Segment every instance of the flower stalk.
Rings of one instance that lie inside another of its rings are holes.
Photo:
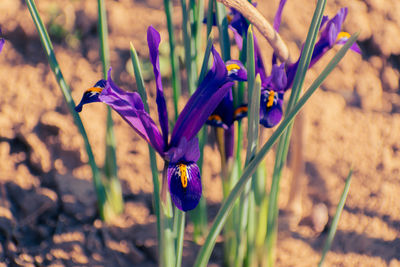
[[[116,140],[114,130],[111,108],[107,107],[106,135],[105,139],[106,147],[105,153],[104,174],[106,179],[105,186],[107,199],[114,214],[108,214],[111,216],[104,218],[106,221],[110,221],[114,216],[123,212],[124,204],[121,186],[117,171],[116,146]],[[98,23],[100,47],[100,56],[102,63],[103,75],[106,80],[107,77],[107,71],[109,67],[109,55],[108,34],[106,12],[105,4],[104,0],[98,0]]]
[[[99,210],[99,214],[102,219],[108,216],[106,214],[110,209],[105,205],[107,200],[106,191],[102,182],[100,172],[96,164],[91,146],[85,129],[79,114],[74,111],[75,103],[72,98],[70,89],[66,82],[62,73],[54,52],[53,46],[46,29],[42,21],[34,0],[25,0],[37,30],[46,55],[51,69],[54,74],[65,100],[76,125],[84,141],[85,147],[88,157],[88,162],[91,168],[93,181],[97,198],[97,202]]]

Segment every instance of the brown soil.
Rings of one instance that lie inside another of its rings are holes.
[[[98,219],[91,177],[83,144],[52,73],[49,68],[34,26],[24,1],[2,0],[0,6],[0,21],[6,44],[0,56],[0,205],[0,266],[156,266],[156,246],[155,217],[152,208],[152,183],[148,164],[147,145],[119,117],[115,116],[119,172],[126,204],[125,212],[112,225],[105,225]],[[317,233],[308,219],[316,203],[325,203],[331,219],[344,185],[344,181],[350,166],[354,166],[354,177],[332,249],[326,260],[327,266],[400,266],[400,114],[399,76],[400,60],[400,2],[393,0],[380,1],[376,0],[356,1],[330,0],[325,13],[332,17],[341,6],[348,5],[349,15],[344,27],[349,32],[361,31],[360,40],[363,57],[350,52],[306,106],[306,142],[305,149],[307,188],[303,195],[303,220],[292,230],[282,229],[279,234],[276,266],[315,266],[319,259],[326,232]],[[75,101],[79,100],[83,91],[101,77],[101,66],[98,54],[99,47],[96,34],[97,10],[96,1],[52,1],[38,1],[38,8],[47,26],[51,25],[56,55]],[[135,1],[107,1],[110,36],[111,60],[115,80],[123,88],[135,89],[129,70],[129,41],[133,42],[143,60],[148,57],[145,34],[147,26],[152,25],[161,32],[162,39],[166,41],[167,33],[161,0]],[[282,34],[295,58],[306,35],[315,1],[288,1],[283,17]],[[105,108],[99,104],[88,106],[81,115],[94,149],[97,162],[102,165],[104,153]],[[214,147],[208,146],[204,174],[206,199],[214,215],[220,204],[221,198],[218,155]],[[187,228],[184,255],[184,266],[191,266],[197,246],[190,240],[191,224]],[[279,1],[261,1],[258,9],[271,21]],[[288,169],[282,181],[280,203],[283,208],[287,200],[290,182]],[[222,245],[219,241],[211,260],[214,266],[220,266],[222,261]],[[316,76],[332,54],[328,54],[308,75],[307,84]],[[263,54],[268,63],[272,51],[262,39]],[[148,80],[146,85],[151,93],[150,102],[154,102],[154,82]],[[179,7],[175,4],[177,26],[181,16]],[[171,95],[169,83],[165,80],[167,94]]]

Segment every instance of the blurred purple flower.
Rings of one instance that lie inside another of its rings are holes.
[[[5,42],[4,38],[2,38],[0,37],[0,54],[2,50]],[[0,36],[2,35],[2,32],[0,27]]]
[[[284,94],[287,90],[291,88],[301,55],[295,63],[286,66],[282,63],[279,67],[274,53],[272,63],[272,70],[270,76],[266,76],[266,71],[262,60],[259,46],[255,37],[254,38],[256,74],[260,74],[262,83],[260,110],[260,123],[267,128],[273,127],[279,123],[283,115],[282,107]],[[345,44],[351,35],[346,32],[341,32],[342,25],[347,15],[347,8],[341,8],[334,18],[330,19],[324,15],[320,29],[320,36],[315,45],[309,67],[310,68],[328,51],[335,45]],[[232,19],[229,27],[233,31],[235,39],[239,49],[242,49],[242,36],[247,33],[248,24],[245,18],[236,10],[232,10]],[[281,0],[274,19],[274,28],[278,33],[280,27],[283,8],[286,4],[286,0]],[[361,53],[359,46],[355,44],[350,48],[357,53]]]
[[[179,209],[186,211],[194,209],[200,200],[202,192],[200,172],[196,163],[200,155],[196,135],[204,123],[231,88],[233,84],[224,63],[216,50],[212,46],[213,66],[192,96],[178,117],[169,142],[168,141],[168,117],[161,79],[159,60],[159,51],[160,35],[151,25],[147,32],[147,37],[150,54],[150,60],[153,65],[157,89],[156,101],[158,110],[159,123],[161,127],[161,132],[150,116],[144,109],[144,105],[138,93],[122,91],[111,79],[111,68],[108,73],[108,81],[100,80],[96,85],[85,92],[81,101],[75,111],[81,111],[84,104],[95,102],[103,102],[111,107],[142,137],[168,162],[167,179],[172,200]]]

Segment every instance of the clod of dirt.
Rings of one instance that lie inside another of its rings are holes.
[[[26,141],[28,145],[32,148],[32,150],[30,154],[30,161],[35,167],[44,172],[46,172],[50,171],[51,167],[50,154],[44,143],[40,140],[36,134],[30,133],[32,134],[27,135],[26,137]]]
[[[314,206],[311,215],[311,219],[314,230],[319,233],[323,231],[324,230],[329,218],[328,213],[328,209],[324,203],[320,203]]]
[[[370,19],[368,16],[368,8],[365,2],[359,1],[346,1],[346,5],[348,5],[350,15],[346,17],[345,29],[352,34],[355,32],[360,32],[358,39],[360,41],[364,41],[370,38],[372,34],[372,30],[370,24]]]
[[[382,85],[380,80],[377,76],[376,70],[369,65],[363,65],[360,69],[358,75],[357,81],[355,89],[361,100],[361,107],[367,110],[382,111],[382,91],[383,93]]]
[[[93,187],[92,183],[85,180],[81,180],[76,178],[69,174],[63,175],[57,174],[55,179],[57,184],[62,205],[65,213],[71,216],[80,221],[85,222],[92,220],[95,216],[97,211],[96,208],[96,198]]]
[[[382,72],[381,76],[382,82],[383,87],[387,90],[394,92],[399,90],[399,78],[400,80],[399,72],[391,67],[386,65]]]
[[[13,183],[7,183],[6,186],[8,194],[12,202],[17,206],[21,213],[23,220],[28,220],[31,222],[35,222],[37,217],[45,213],[51,214],[57,211],[57,196],[55,192],[49,189],[45,188],[35,188],[28,190],[26,190]]]
[[[20,206],[21,204],[21,210],[23,214],[27,219],[29,215],[29,221],[33,221],[41,215],[46,213],[46,216],[50,216],[52,214],[56,213],[58,207],[57,202],[58,198],[55,192],[47,188],[42,187],[28,193],[25,193],[21,199]]]

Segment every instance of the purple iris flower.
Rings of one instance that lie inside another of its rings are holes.
[[[169,163],[167,171],[167,179],[172,201],[179,209],[186,211],[194,209],[197,205],[201,197],[202,191],[200,172],[196,163],[200,154],[196,135],[208,118],[231,88],[233,84],[223,61],[217,51],[212,46],[213,65],[180,114],[168,142],[168,117],[161,79],[159,60],[159,51],[160,35],[151,25],[147,32],[147,37],[150,54],[150,59],[152,63],[156,81],[157,91],[156,100],[158,111],[160,130],[150,116],[144,109],[143,103],[138,93],[123,91],[111,80],[111,68],[108,73],[108,81],[101,80],[85,92],[81,101],[75,111],[81,111],[83,105],[92,102],[103,102],[111,107],[141,136]]]
[[[273,127],[279,123],[283,115],[282,107],[284,94],[292,86],[295,74],[297,70],[301,55],[295,63],[285,66],[285,64],[277,65],[276,55],[273,55],[272,64],[272,70],[270,76],[266,76],[265,68],[261,58],[260,49],[254,36],[256,74],[260,74],[262,83],[260,110],[260,123],[267,128]],[[347,8],[343,8],[331,19],[324,15],[320,29],[320,36],[317,42],[316,42],[309,67],[311,67],[328,51],[335,45],[345,44],[351,35],[346,32],[341,32],[342,25],[347,15]],[[241,14],[237,16],[237,11],[233,10],[233,15],[230,27],[234,34],[237,45],[241,50],[242,46],[242,34],[247,33],[248,25],[245,18]],[[278,33],[280,27],[283,8],[286,4],[286,0],[281,0],[274,19],[274,28]],[[362,52],[356,43],[350,48],[357,53]]]
[[[345,44],[350,37],[349,33],[341,31],[342,26],[347,16],[348,10],[347,8],[341,8],[337,14],[331,19],[327,16],[323,17],[320,28],[320,36],[318,40],[315,45],[309,67],[310,68],[325,54],[335,45],[340,45]],[[299,55],[299,59],[294,63],[288,66],[286,71],[287,71],[288,80],[287,89],[291,87],[294,79],[295,74],[297,70],[300,59]],[[357,53],[361,54],[361,50],[357,44],[358,43],[354,43],[350,49]]]

